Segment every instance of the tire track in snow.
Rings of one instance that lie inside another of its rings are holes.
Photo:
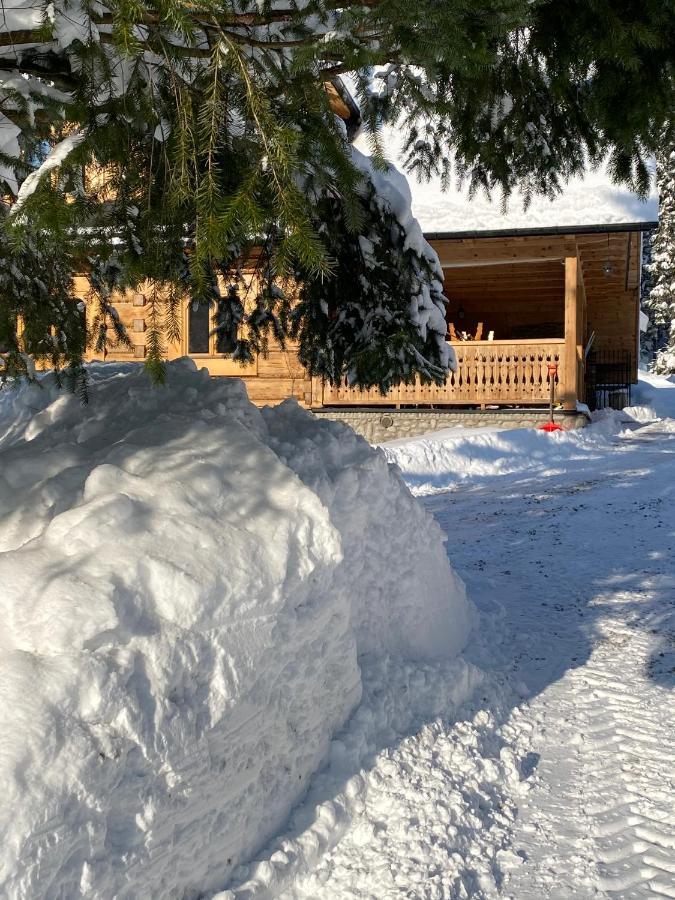
[[[668,691],[654,684],[646,683],[646,673],[655,645],[654,635],[614,620],[608,631],[607,638],[578,675],[582,717],[586,723],[581,735],[584,746],[584,783],[589,786],[586,807],[592,826],[597,853],[598,887],[609,896],[618,898],[675,897],[675,741],[675,711]]]
[[[530,682],[537,662],[550,673],[528,702],[515,708],[501,730],[507,743],[523,742],[525,725],[532,728],[532,749],[541,756],[532,790],[521,803],[511,845],[525,863],[506,873],[500,896],[518,900],[570,900],[574,898],[617,898],[675,897],[675,710],[672,700],[675,683],[675,612],[672,570],[675,519],[671,495],[674,479],[673,433],[652,431],[617,441],[616,453],[560,477],[511,483],[504,499],[484,487],[454,494],[454,513],[468,533],[462,543],[465,566],[483,572],[477,543],[488,544],[492,571],[509,576],[514,670]],[[566,663],[555,675],[555,655]],[[438,497],[437,518],[445,518]],[[508,530],[497,525],[507,519]]]
[[[550,691],[534,725],[543,732],[545,760],[539,767],[539,783],[528,802],[522,805],[520,827],[515,829],[514,841],[530,862],[508,880],[506,895],[519,900],[601,896],[615,898],[675,897],[675,748],[671,737],[675,724],[669,693],[655,686],[646,700],[644,686],[637,697],[632,693],[653,644],[639,632],[620,646],[622,664],[617,666],[617,647],[600,647],[586,664]],[[527,711],[515,712],[505,730],[519,730],[518,717],[527,717]],[[626,672],[625,657],[631,658],[631,671]],[[563,693],[576,699],[563,701]]]

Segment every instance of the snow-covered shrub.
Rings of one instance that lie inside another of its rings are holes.
[[[0,396],[0,778],[0,895],[10,897],[185,897],[225,886],[230,872],[278,831],[362,694],[358,654],[392,654],[411,659],[449,658],[461,649],[471,624],[471,608],[445,557],[439,527],[421,511],[385,458],[342,425],[320,422],[291,403],[262,414],[248,402],[241,381],[213,380],[186,361],[170,364],[166,388],[150,389],[136,366],[94,366],[89,408],[56,389],[50,377]]]

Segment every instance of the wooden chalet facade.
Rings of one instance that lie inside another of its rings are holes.
[[[541,407],[549,403],[549,363],[557,363],[556,400],[570,410],[592,398],[602,365],[611,389],[616,378],[614,369],[601,359],[619,363],[623,384],[637,380],[642,242],[644,231],[656,225],[656,198],[646,204],[612,185],[604,172],[595,172],[573,180],[559,199],[535,198],[528,208],[515,196],[506,215],[497,200],[471,198],[459,189],[442,193],[439,183],[411,184],[413,210],[443,267],[447,308],[448,340],[454,348],[458,366],[443,385],[401,385],[384,396],[376,389],[367,391],[325,384],[307,375],[292,347],[283,349],[270,343],[269,353],[244,366],[217,353],[208,310],[183,303],[181,340],[168,348],[169,359],[188,355],[216,377],[241,377],[253,402],[259,405],[274,404],[292,396],[308,408],[384,407],[403,408]],[[141,359],[145,356],[146,296],[140,293],[119,297],[117,308],[133,342],[133,350],[122,348],[106,357],[112,360]],[[357,132],[360,113],[341,80],[327,85],[334,111],[344,120],[351,139]],[[383,137],[390,157],[395,161],[400,154],[400,135],[390,129]],[[85,296],[88,286],[82,278],[80,294]],[[471,222],[476,230],[463,230]]]
[[[292,396],[309,408],[344,407],[541,407],[547,405],[550,388],[548,364],[557,363],[556,400],[570,410],[587,401],[586,382],[590,360],[602,352],[623,360],[631,381],[637,380],[640,272],[643,223],[590,227],[562,233],[555,229],[478,234],[463,233],[427,235],[443,266],[447,304],[448,338],[454,349],[458,366],[444,385],[401,385],[384,396],[377,390],[363,391],[342,386],[331,386],[307,375],[291,346],[285,350],[271,344],[269,354],[245,366],[216,353],[208,310],[184,303],[181,341],[169,348],[169,359],[188,355],[214,375],[243,377],[251,400],[258,405],[273,404]],[[140,293],[120,297],[116,307],[135,346],[108,354],[107,360],[141,359],[145,356],[146,296]]]

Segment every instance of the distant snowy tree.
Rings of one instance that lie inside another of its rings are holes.
[[[242,259],[260,261],[259,293],[245,308],[238,340],[221,338],[233,316],[219,307],[220,344],[245,360],[246,325],[253,325],[252,343],[265,343],[264,331],[283,337],[295,320],[283,316],[282,282],[300,278],[303,296],[335,296],[338,251],[360,235],[391,252],[374,266],[368,253],[359,253],[347,296],[364,314],[363,327],[333,329],[330,355],[316,353],[316,339],[328,329],[318,316],[299,330],[302,351],[324,378],[355,377],[364,388],[420,374],[441,382],[450,361],[437,328],[436,274],[423,244],[399,239],[397,228],[409,231],[410,217],[371,197],[388,194],[381,179],[358,165],[331,103],[341,74],[350,73],[379,172],[384,165],[378,134],[383,122],[397,122],[404,137],[407,168],[419,176],[465,177],[471,188],[555,195],[567,177],[607,154],[614,177],[646,191],[649,176],[645,160],[665,126],[672,131],[675,0],[600,0],[591,4],[564,0],[348,0],[105,0],[37,0],[4,5],[0,25],[0,195],[9,198],[0,224],[18,253],[49,235],[44,246],[70,262],[72,272],[110,266],[118,271],[117,287],[154,282],[146,365],[160,379],[164,342],[178,330],[177,298],[181,293],[213,306],[216,273],[236,284]],[[17,293],[2,314],[16,331],[32,312]],[[103,296],[96,340],[120,340]],[[79,337],[69,338],[70,320],[51,323],[58,336],[55,346],[79,347]],[[388,369],[362,347],[373,332],[386,357],[399,362]],[[5,358],[4,375],[16,374],[15,355]],[[416,295],[419,278],[432,278]]]
[[[640,288],[640,310],[649,320],[645,331],[640,330],[640,365],[646,368],[650,367],[658,349],[664,346],[665,340],[661,334],[664,329],[664,325],[656,325],[649,304],[650,295],[653,284],[651,269],[653,230],[642,233],[641,279]]]
[[[651,259],[649,268],[652,284],[647,304],[648,313],[656,328],[667,332],[667,345],[659,348],[651,368],[658,374],[675,374],[675,144],[670,144],[657,155],[657,179],[659,194],[659,226],[653,235],[651,245]]]

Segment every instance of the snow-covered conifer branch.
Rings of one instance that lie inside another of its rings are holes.
[[[354,237],[367,220],[371,233],[396,219],[391,260],[362,273],[354,292],[389,299],[375,306],[384,321],[395,319],[403,301],[411,311],[399,337],[406,349],[396,355],[394,333],[387,331],[384,354],[406,362],[387,367],[352,340],[357,332],[333,330],[327,377],[350,371],[369,385],[419,373],[434,380],[445,373],[439,277],[425,251],[412,240],[414,225],[400,221],[383,200],[389,190],[377,175],[387,167],[376,136],[383,122],[399,121],[404,132],[408,170],[420,177],[465,175],[474,189],[552,193],[587,160],[609,152],[616,176],[644,187],[644,157],[664,128],[672,132],[673,86],[669,67],[675,54],[672,5],[613,3],[611,27],[593,10],[518,0],[384,2],[380,0],[112,0],[92,5],[82,0],[18,0],[0,19],[0,197],[10,197],[21,214],[5,217],[4,227],[29,227],[66,241],[79,272],[87,266],[82,235],[95,236],[96,254],[124,270],[124,286],[149,278],[165,286],[167,297],[182,292],[211,303],[215,272],[233,272],[254,245],[266,247],[267,298],[274,297],[271,282],[294,275],[322,289],[338,276],[336,247],[357,249]],[[373,138],[375,166],[370,174],[360,171],[332,107],[340,107],[352,134],[358,119]],[[325,83],[343,71],[351,73],[361,110],[338,89],[331,102]],[[369,283],[369,276],[385,280],[400,269],[399,254],[406,256],[405,273],[387,293]],[[323,326],[317,318],[305,334],[314,345]],[[270,310],[259,321],[284,322]],[[336,219],[328,223],[317,217],[317,208]],[[625,67],[607,64],[624,56]],[[369,312],[367,328],[378,326]]]
[[[62,165],[67,158],[84,140],[86,136],[86,130],[78,130],[71,133],[58,143],[54,145],[38,168],[29,174],[23,182],[17,194],[16,201],[10,209],[10,215],[15,216],[23,207],[28,198],[35,192],[41,179],[50,172]]]

